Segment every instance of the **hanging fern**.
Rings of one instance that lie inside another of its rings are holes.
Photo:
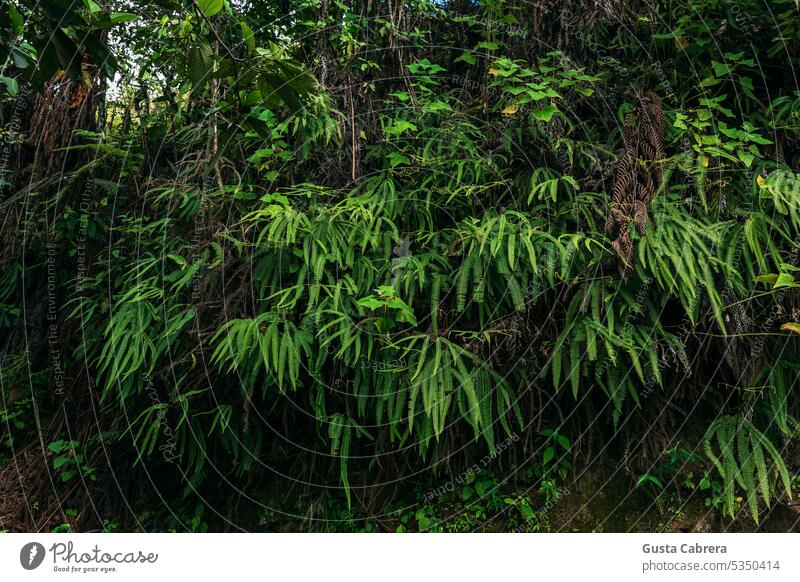
[[[790,473],[780,454],[768,437],[744,418],[733,416],[726,416],[718,419],[710,425],[703,439],[705,454],[712,462],[723,481],[723,511],[733,517],[738,506],[735,501],[735,492],[737,485],[745,492],[747,503],[755,522],[759,523],[759,493],[768,509],[782,490],[791,500],[792,494]]]

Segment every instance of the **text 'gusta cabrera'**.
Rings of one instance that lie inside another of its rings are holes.
[[[643,553],[656,554],[675,554],[679,553],[686,554],[714,554],[727,553],[727,547],[724,545],[702,545],[698,543],[685,543],[678,545],[658,545],[644,544],[642,548]]]

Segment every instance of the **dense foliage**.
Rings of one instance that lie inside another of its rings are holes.
[[[0,528],[15,530],[170,530],[277,529],[427,531],[575,529],[575,522],[551,523],[550,509],[579,493],[579,506],[599,505],[604,488],[620,486],[643,519],[623,524],[605,520],[620,508],[602,505],[600,520],[581,527],[607,529],[678,528],[692,502],[713,514],[714,529],[757,527],[798,493],[798,347],[800,343],[800,90],[793,72],[800,52],[800,15],[794,0],[566,1],[289,0],[277,1],[1,1],[0,5],[1,109],[3,127],[0,316],[0,436]],[[594,494],[577,485],[594,471],[602,474]]]

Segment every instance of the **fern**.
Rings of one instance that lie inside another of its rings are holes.
[[[792,497],[790,473],[780,454],[767,436],[742,417],[726,416],[718,419],[710,425],[703,439],[705,454],[712,462],[723,481],[723,511],[733,517],[738,506],[735,501],[735,491],[737,486],[744,490],[747,497],[747,503],[755,522],[759,523],[759,492],[766,507],[770,506],[773,499],[777,499],[779,490],[783,491],[788,497]]]

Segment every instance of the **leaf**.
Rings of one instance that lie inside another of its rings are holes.
[[[24,24],[22,16],[13,3],[11,4],[7,4],[8,10],[9,19],[11,23],[12,27],[12,31],[14,35],[20,35],[23,31],[23,26]]]
[[[371,295],[363,298],[357,301],[357,305],[373,310],[381,308],[385,306],[385,302]]]
[[[660,488],[663,488],[663,485],[660,480],[656,477],[648,474],[643,474],[645,475],[641,475],[637,481],[636,486],[637,488],[647,483],[651,483],[655,485]]]
[[[181,269],[185,269],[187,265],[187,263],[184,257],[180,255],[174,254],[169,254],[168,253],[167,258],[169,258],[179,265]]]
[[[499,44],[495,42],[489,41],[482,41],[476,45],[474,50],[485,49],[491,51],[499,49]]]
[[[61,452],[65,446],[65,441],[60,440],[49,443],[46,448],[55,453]]]
[[[193,86],[198,87],[204,86],[211,78],[213,59],[213,53],[211,47],[206,42],[190,47],[188,53],[188,70],[189,78]]]
[[[440,101],[435,101],[428,104],[423,109],[427,112],[448,111],[451,111],[451,107],[447,103]]]
[[[459,57],[454,60],[454,62],[465,62],[473,66],[477,61],[474,55],[469,51],[465,50]]]
[[[800,334],[800,323],[790,322],[791,323],[786,323],[782,325],[780,329],[783,331],[788,331],[793,333]]]
[[[777,278],[774,284],[774,288],[785,287],[796,287],[800,286],[795,282],[793,277],[786,273],[780,273]]]
[[[243,21],[239,22],[245,44],[248,48],[251,53],[255,53],[255,45],[254,34],[251,28]]]
[[[19,91],[19,86],[16,80],[12,78],[0,75],[0,81],[5,87],[6,91],[9,95],[14,96],[18,95]]]
[[[418,127],[414,124],[405,120],[397,119],[384,128],[384,132],[389,135],[400,136],[407,131],[416,132]]]
[[[110,21],[115,24],[131,21],[139,19],[139,15],[133,13],[121,12],[116,13],[112,13],[110,16]]]
[[[218,13],[222,9],[224,4],[224,0],[197,0],[197,3],[200,9],[206,17],[211,17]]]
[[[540,109],[534,110],[533,112],[533,116],[540,121],[549,122],[552,118],[555,113],[558,112],[558,108],[555,105],[549,104]]]
[[[745,150],[737,150],[737,155],[741,161],[745,164],[745,166],[749,168],[751,166],[755,156],[749,152]]]
[[[410,165],[411,161],[408,157],[398,152],[394,151],[386,155],[389,160],[392,168],[398,167],[396,166],[400,165]]]
[[[93,35],[89,34],[83,39],[84,47],[91,57],[93,62],[102,68],[107,77],[113,77],[118,67],[116,59],[106,44]]]
[[[45,50],[42,51],[42,56],[40,59],[40,68],[44,70],[43,74],[48,77],[55,73],[54,69],[51,74],[47,74],[52,65],[45,67],[41,64],[41,60],[52,61],[55,65],[55,69],[62,68],[71,78],[76,79],[81,76],[80,57],[80,51],[75,42],[60,28],[54,31],[50,38]]]

